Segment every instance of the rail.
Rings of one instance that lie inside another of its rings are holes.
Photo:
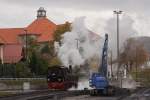
[[[59,99],[65,97],[69,96],[67,97],[73,96],[84,95],[88,95],[89,93],[89,91],[83,90],[66,91],[51,90],[40,90],[42,91],[37,91],[31,92],[20,94],[9,96],[4,97],[0,97],[0,100],[50,100],[48,99],[57,100],[61,100]]]
[[[54,93],[46,95],[34,97],[27,99],[28,100],[50,100],[48,99],[56,100],[60,100],[65,97],[77,96],[82,95],[89,95],[89,90],[75,90],[73,91],[65,91],[57,93]]]

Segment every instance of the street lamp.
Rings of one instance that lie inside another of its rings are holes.
[[[77,42],[77,50],[79,47],[79,39],[75,39]]]
[[[138,49],[136,45],[136,50],[135,54],[136,60],[136,83],[137,81],[137,64],[138,60],[137,51]]]
[[[110,57],[111,61],[111,78],[113,78],[113,74],[112,67],[112,58],[113,54],[112,56],[112,50],[109,52],[111,53]]]
[[[27,63],[27,58],[29,57],[27,57],[28,55],[27,51],[28,53],[27,46],[28,46],[27,39],[27,30],[23,30],[25,31],[25,48],[26,46],[25,51],[25,55],[26,61]]]
[[[123,86],[123,71],[121,71],[123,70],[119,71],[120,79],[120,88],[124,87]]]
[[[116,14],[117,18],[117,54],[118,66],[118,70],[119,68],[119,15],[123,13],[121,12],[123,11],[117,10],[113,12],[115,13],[113,14]]]
[[[1,59],[0,66],[2,71],[0,72],[2,73],[1,76],[5,75],[4,74],[4,43],[0,43],[0,61]]]
[[[4,49],[3,51],[4,47],[4,44],[2,43],[0,43],[0,58],[1,62],[0,63],[3,64],[4,64]]]

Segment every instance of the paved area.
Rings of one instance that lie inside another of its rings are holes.
[[[32,99],[35,100],[150,100],[150,88],[141,88],[143,89],[139,89],[134,93],[129,96],[121,98],[119,96],[117,97],[118,96],[114,97],[100,96],[81,95],[79,96],[68,97],[64,97],[64,98],[60,96],[61,97],[57,96],[59,97],[56,96],[58,98],[54,98],[55,96],[53,97],[53,95],[50,99],[49,97],[45,99],[43,97],[42,96],[48,97],[46,96],[50,95],[54,93],[43,92],[45,93],[38,93],[38,95],[36,94],[31,94],[19,96],[14,98],[13,100],[29,100],[30,98],[37,97],[42,97],[42,98],[40,99]],[[5,99],[1,99],[4,100],[12,100],[12,98],[3,98]],[[56,94],[55,91],[54,94]],[[67,93],[66,91],[65,94]]]
[[[123,99],[124,100],[150,100],[150,88],[144,88],[146,89],[142,89],[133,94],[128,97]]]
[[[87,95],[83,95],[83,96],[69,97],[64,98],[61,100],[117,100],[119,98],[115,97],[107,97],[93,96]]]
[[[137,91],[137,92],[130,95],[131,96],[125,97],[120,99],[119,97],[107,97],[95,96],[85,95],[72,97],[68,97],[61,99],[64,100],[150,100],[150,88],[143,88],[138,90]]]

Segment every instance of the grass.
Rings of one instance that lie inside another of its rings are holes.
[[[8,86],[23,86],[23,83],[26,82],[30,82],[31,85],[36,85],[34,86],[38,85],[36,86],[40,87],[44,88],[42,87],[47,86],[47,81],[43,79],[44,80],[39,80],[41,79],[37,80],[0,80],[0,83],[6,84]],[[14,92],[11,92],[11,90],[9,91],[2,91],[4,90],[0,91],[0,97],[4,97],[11,96],[17,93]]]
[[[136,71],[132,71],[131,74],[134,80],[137,80],[135,81],[139,82],[144,86],[150,86],[150,69],[138,69],[137,73]]]
[[[6,92],[0,91],[0,97],[5,97],[14,95],[14,93],[10,92]]]

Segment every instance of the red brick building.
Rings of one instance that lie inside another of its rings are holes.
[[[22,54],[24,43],[23,39],[27,37],[25,36],[30,36],[36,38],[37,42],[42,43],[48,42],[52,40],[53,40],[53,34],[57,27],[57,25],[48,19],[46,17],[46,10],[45,12],[44,8],[40,8],[37,12],[37,19],[36,19],[29,25],[23,28],[0,28],[0,58],[2,63],[15,63],[21,60],[22,58]]]
[[[16,63],[20,61],[23,57],[22,55],[23,51],[23,49],[26,45],[25,41],[28,36],[34,37],[37,41],[38,43],[42,43],[51,42],[49,41],[53,40],[53,36],[54,32],[59,25],[57,25],[48,19],[47,19],[46,15],[46,11],[41,6],[37,12],[37,19],[35,19],[32,23],[25,27],[21,28],[0,28],[0,59],[2,63]],[[94,40],[95,36],[99,38],[99,36],[94,33],[94,36],[93,33],[94,32],[91,32],[92,34],[89,34],[92,40],[93,38]]]

